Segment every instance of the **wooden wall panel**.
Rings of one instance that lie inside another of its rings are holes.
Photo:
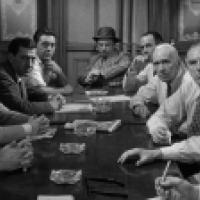
[[[99,27],[106,26],[112,26],[117,32],[119,35],[118,29],[119,31],[119,27],[118,22],[119,24],[118,17],[118,5],[119,1],[117,0],[99,0]]]
[[[145,32],[147,31],[148,27],[148,0],[133,0],[132,5],[132,20],[131,33],[132,51],[133,55],[134,55],[137,48],[138,43],[139,45],[141,35]]]
[[[172,39],[176,41],[178,40],[178,24],[179,6],[180,2],[177,0],[172,1],[168,0],[149,0],[148,3],[148,29],[151,30],[157,31],[162,34],[163,37],[166,42],[170,41]]]
[[[68,0],[67,3],[65,13],[66,11],[66,18],[65,22],[66,32],[66,40],[67,42],[78,43],[89,43],[93,42],[92,39],[94,32],[94,0]]]
[[[77,81],[78,76],[86,74],[85,73],[86,70],[87,72],[89,61],[90,56],[91,58],[91,52],[81,52],[75,51],[77,52],[67,52],[66,58],[67,60],[68,72],[68,79],[71,84],[75,87],[77,87],[78,86]]]

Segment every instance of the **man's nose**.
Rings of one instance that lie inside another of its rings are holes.
[[[160,63],[157,68],[157,71],[162,73],[163,72],[165,71],[165,65],[162,63]]]
[[[28,62],[26,63],[29,68],[33,67],[34,62],[32,61],[34,60],[30,59],[26,61]]]

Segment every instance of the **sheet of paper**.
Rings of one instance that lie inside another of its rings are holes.
[[[152,198],[147,198],[147,200],[163,200],[161,196],[156,196]]]
[[[74,200],[74,197],[71,195],[39,195],[37,198],[37,200]]]
[[[90,98],[91,101],[94,101],[99,100],[100,97],[103,101],[104,100],[112,102],[119,102],[130,101],[131,98],[129,96],[123,95],[115,95],[113,96],[109,96],[95,97]]]
[[[55,111],[58,113],[73,113],[86,112],[90,112],[94,109],[93,108],[92,104],[71,103],[69,103],[65,104],[59,111]]]

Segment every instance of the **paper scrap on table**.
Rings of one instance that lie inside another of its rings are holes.
[[[75,200],[74,196],[72,195],[39,195],[37,198],[37,200]]]
[[[85,143],[60,143],[60,145],[59,150],[65,154],[78,154],[82,153],[85,149],[85,145],[86,147]]]
[[[113,96],[109,96],[95,97],[90,98],[91,101],[95,101],[99,100],[100,97],[102,101],[103,100],[113,102],[121,102],[130,101],[131,98],[129,96],[123,95],[115,95]]]
[[[93,111],[93,107],[92,104],[71,103],[68,103],[64,105],[63,106],[59,111],[56,111],[56,113],[72,113],[87,112],[91,112]]]
[[[50,180],[57,184],[76,184],[79,180],[80,182],[80,180],[82,176],[82,170],[77,170],[65,169],[61,169],[59,170],[52,170],[50,176]]]
[[[85,91],[85,94],[88,96],[103,96],[108,94],[108,91],[104,90],[91,90],[89,91]]]
[[[156,196],[152,198],[147,198],[147,200],[162,200],[164,199],[160,196]]]
[[[30,136],[30,140],[33,141],[40,140],[46,138],[51,139],[49,138],[53,138],[57,130],[57,128],[50,128],[43,134],[38,135]]]
[[[96,124],[97,128],[97,130],[102,131],[106,131],[110,132],[110,133],[114,131],[119,127],[121,126],[121,119],[115,119],[117,120],[107,121],[102,121],[86,120],[74,120],[74,122],[72,123],[66,123],[64,126],[65,129],[74,129],[74,124],[78,121],[82,122],[83,123],[85,122],[86,124],[90,123],[92,124]]]

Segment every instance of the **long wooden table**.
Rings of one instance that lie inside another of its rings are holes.
[[[54,123],[58,120],[65,121],[73,121],[73,119],[88,119],[103,120],[122,119],[122,126],[114,132],[110,134],[99,132],[92,136],[86,137],[80,137],[73,134],[72,130],[64,130],[63,125],[54,125],[59,129],[53,139],[46,139],[39,141],[33,143],[35,154],[34,152],[35,158],[32,166],[25,174],[20,170],[9,173],[0,173],[0,200],[36,200],[39,194],[46,194],[50,195],[61,194],[73,194],[77,200],[100,199],[120,199],[143,200],[149,197],[155,196],[154,181],[157,176],[161,176],[166,162],[158,162],[140,167],[135,167],[133,162],[131,162],[122,166],[117,164],[117,160],[121,153],[128,149],[135,147],[143,147],[152,148],[152,143],[147,131],[144,121],[134,117],[128,108],[128,103],[114,103],[111,112],[104,114],[60,114],[53,117]],[[82,180],[78,183],[74,185],[57,185],[48,179],[52,169],[82,169],[83,173]],[[66,155],[59,151],[59,144],[62,142],[86,142],[86,151],[79,155]],[[128,197],[112,197],[91,193],[88,189],[91,185],[96,187],[100,190],[110,189],[124,193],[127,193]],[[117,186],[119,185],[90,182],[86,181],[88,177],[109,177],[124,183],[124,187]]]

